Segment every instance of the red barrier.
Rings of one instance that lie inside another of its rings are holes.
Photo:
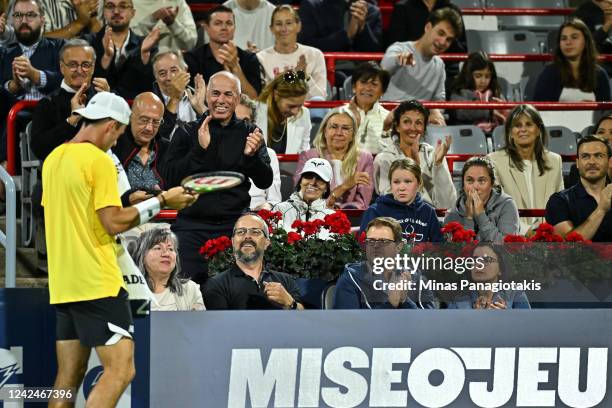
[[[7,170],[9,174],[14,175],[15,173],[15,163],[16,141],[17,140],[16,133],[16,120],[18,112],[22,110],[32,108],[36,106],[38,102],[36,101],[19,101],[11,108],[7,116]]]
[[[15,125],[17,113],[22,110],[35,107],[38,101],[19,101],[11,109],[7,117],[7,170],[11,175],[15,175],[15,143],[17,139]],[[502,102],[496,103],[490,102],[486,103],[478,102],[428,102],[426,101],[422,103],[430,109],[434,108],[445,109],[511,109],[522,102]],[[538,109],[543,111],[550,110],[612,110],[612,102],[582,102],[570,103],[548,102],[533,102],[532,104]],[[310,108],[333,108],[342,106],[349,101],[307,101],[304,105]],[[297,155],[279,155],[279,161],[297,161]],[[396,102],[383,102],[382,105],[388,109],[393,109],[400,103]]]
[[[572,8],[462,8],[460,12],[464,15],[535,15],[544,16],[567,15],[573,13],[574,9]],[[204,14],[213,8],[218,6],[218,3],[197,3],[188,5],[193,13],[200,13]],[[393,10],[393,5],[380,5],[380,10],[382,15],[391,14]],[[296,4],[292,6],[297,9],[300,6]]]
[[[545,217],[545,209],[519,209],[519,217]],[[176,219],[177,215],[177,210],[162,210],[155,219],[161,221],[172,221]],[[359,217],[363,214],[364,210],[349,209],[351,210],[340,210],[343,212],[350,218],[355,218]],[[438,217],[443,217],[446,213],[447,209],[436,209],[436,213]]]
[[[370,60],[381,61],[385,53],[377,52],[324,52],[324,57],[326,62],[327,78],[333,88],[335,84],[335,77],[336,61],[344,60],[357,61],[368,61]],[[547,62],[553,60],[553,54],[490,54],[489,57],[494,62]],[[445,61],[459,62],[467,60],[469,54],[459,53],[449,53],[439,55]],[[612,54],[604,54],[599,56],[598,60],[607,62],[612,61]]]
[[[463,101],[459,102],[443,101],[422,101],[423,105],[430,109],[511,109],[515,106],[526,102],[477,102]],[[556,111],[599,110],[608,110],[612,109],[612,102],[528,102],[541,111]],[[348,103],[348,101],[336,101],[307,101],[304,105],[310,108],[333,108],[342,106]],[[399,105],[399,102],[383,102],[380,103],[387,109],[392,109]]]

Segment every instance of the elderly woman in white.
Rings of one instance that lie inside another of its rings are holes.
[[[176,237],[168,228],[156,228],[144,232],[138,239],[137,247],[133,255],[134,260],[142,272],[148,285],[155,297],[155,302],[151,302],[151,311],[198,311],[205,310],[202,294],[199,285],[190,280],[179,279],[180,265],[177,258],[178,242]]]

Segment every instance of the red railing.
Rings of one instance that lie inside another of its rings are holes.
[[[423,101],[423,105],[430,109],[511,109],[515,106],[526,102],[478,102],[430,101]],[[589,110],[607,110],[612,109],[612,102],[528,102],[540,111],[566,111]],[[333,108],[345,105],[349,101],[339,101],[307,101],[304,105],[310,108]],[[399,105],[399,102],[384,101],[380,103],[387,109],[392,109]]]
[[[519,209],[519,217],[545,217],[545,209]],[[176,219],[177,215],[177,210],[163,210],[157,215],[156,220],[161,221],[172,221]],[[352,209],[348,210],[340,210],[343,212],[350,218],[354,218],[361,217],[364,211],[365,210],[361,210]],[[447,210],[445,209],[436,209],[437,216],[441,217],[445,215]]]
[[[16,134],[17,130],[15,125],[18,113],[23,110],[32,108],[36,106],[38,102],[36,101],[19,101],[11,108],[7,116],[7,170],[9,174],[14,175],[15,173],[15,157],[17,136]]]
[[[462,8],[460,12],[464,15],[533,15],[544,16],[567,15],[571,14],[575,10],[572,8]],[[198,13],[203,14],[220,5],[216,3],[198,3],[188,5],[193,13]],[[392,14],[393,9],[393,5],[381,5],[379,8],[383,16]],[[292,6],[297,9],[300,6],[296,4]]]
[[[335,85],[335,79],[336,61],[346,60],[355,61],[367,61],[371,60],[378,61],[382,60],[384,53],[380,52],[324,52],[324,56],[326,64],[327,78],[332,87]],[[490,59],[495,62],[545,62],[552,61],[554,55],[550,54],[489,54]],[[464,61],[468,59],[468,54],[458,53],[440,54],[440,57],[445,61]],[[612,54],[603,54],[599,56],[599,61],[612,61]]]
[[[7,170],[11,175],[15,175],[15,156],[17,135],[15,126],[17,113],[22,110],[34,107],[38,103],[35,101],[19,101],[11,109],[7,117]],[[490,102],[486,103],[478,102],[430,102],[426,101],[422,104],[431,109],[435,108],[442,109],[511,109],[522,102]],[[533,102],[532,104],[538,109],[542,111],[581,110],[612,110],[612,102],[579,102],[571,103],[549,102]],[[347,101],[309,101],[304,105],[311,108],[332,108],[341,106],[347,103]],[[398,105],[398,102],[382,102],[383,106],[388,109],[392,109]],[[278,159],[281,161],[297,161],[297,155],[292,159]]]

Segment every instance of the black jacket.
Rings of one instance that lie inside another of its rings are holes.
[[[74,127],[67,123],[66,119],[70,116],[71,110],[71,106],[70,101],[74,95],[61,88],[46,97],[40,100],[33,112],[32,121],[31,148],[37,158],[43,161],[55,148],[74,137],[80,128],[80,124]],[[96,93],[92,86],[90,87],[87,94],[88,100]]]
[[[298,42],[317,48],[324,52],[331,51],[344,51],[375,52],[383,50],[382,37],[382,18],[379,8],[368,1],[368,12],[365,26],[362,32],[355,36],[352,41],[348,38],[344,24],[345,15],[348,11],[350,4],[344,0],[302,0],[298,11],[302,24],[302,29],[298,37]]]
[[[198,73],[202,75],[208,85],[211,76],[216,73],[225,69],[215,58],[208,43],[204,45],[187,52],[183,54],[186,65],[187,64],[189,73],[191,74],[191,78],[195,78]],[[237,47],[239,64],[245,76],[248,81],[258,94],[262,91],[261,67],[258,59],[256,55]]]
[[[126,45],[126,61],[120,66],[116,66],[114,57],[106,70],[102,68],[101,61],[104,54],[104,48],[102,42],[105,30],[103,29],[96,33],[83,36],[94,48],[96,55],[96,64],[94,73],[94,77],[99,77],[106,78],[112,90],[119,95],[127,99],[132,99],[140,93],[150,90],[152,81],[154,80],[151,62],[145,65],[142,62],[140,54],[141,45],[144,38],[136,34],[131,29],[128,42]],[[153,55],[156,51],[155,47],[150,54]]]
[[[235,114],[227,126],[223,126],[217,121],[210,121],[211,142],[206,150],[201,147],[198,140],[198,131],[204,119],[208,114],[207,112],[202,119],[186,124],[184,128],[177,129],[162,162],[161,172],[166,181],[168,187],[179,185],[183,178],[198,173],[216,171],[233,171],[245,175],[245,182],[236,187],[226,190],[201,195],[194,205],[179,212],[179,220],[184,217],[211,224],[222,224],[234,221],[249,205],[250,201],[249,190],[250,186],[249,177],[259,189],[266,189],[272,184],[273,174],[265,144],[252,157],[245,156],[243,152],[248,134],[254,131],[255,126],[245,121],[236,119]]]

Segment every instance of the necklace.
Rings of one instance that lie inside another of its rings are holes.
[[[271,134],[271,138],[274,143],[278,143],[281,141],[282,141],[286,134],[287,124],[287,120],[284,121],[283,131],[280,137],[281,138],[275,139],[274,137],[274,133]]]

